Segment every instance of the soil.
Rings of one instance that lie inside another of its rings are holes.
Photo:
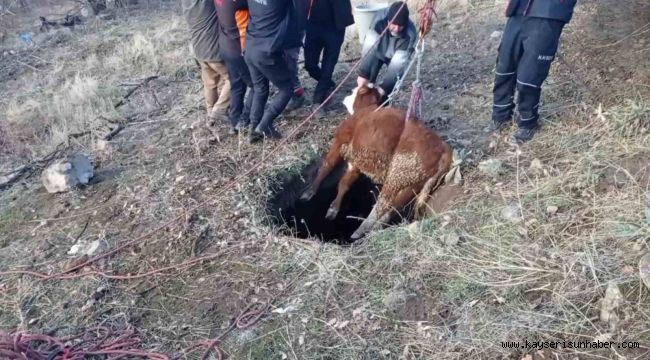
[[[643,152],[621,160],[620,164],[613,165],[606,168],[600,179],[596,185],[596,193],[602,193],[623,189],[627,184],[634,183],[645,189],[650,189],[650,153]]]
[[[261,299],[274,299],[288,284],[289,265],[271,264],[270,254],[286,254],[292,247],[278,240],[286,232],[299,237],[322,234],[323,240],[343,242],[359,220],[344,220],[347,216],[364,217],[374,201],[368,180],[360,180],[350,192],[335,226],[322,220],[335,191],[336,176],[332,176],[312,203],[298,204],[297,198],[318,167],[316,160],[278,186],[267,181],[301,160],[302,154],[314,149],[321,155],[327,148],[334,130],[345,114],[341,102],[355,83],[352,76],[335,96],[329,113],[322,119],[310,122],[284,141],[250,145],[245,138],[228,136],[226,123],[207,130],[204,124],[199,74],[189,60],[173,74],[163,74],[132,95],[122,110],[126,128],[111,143],[111,150],[95,154],[97,175],[91,184],[63,194],[47,194],[38,180],[42,163],[8,189],[0,190],[0,269],[20,269],[57,273],[82,260],[66,253],[78,240],[100,240],[109,250],[136,238],[139,242],[80,271],[96,270],[114,274],[136,274],[179,264],[197,256],[226,251],[223,256],[194,268],[180,269],[136,281],[112,281],[97,276],[73,281],[42,282],[26,277],[13,277],[2,280],[0,299],[0,324],[3,328],[56,333],[61,336],[101,323],[123,328],[136,327],[147,346],[173,353],[191,342],[217,336],[246,305]],[[473,17],[469,13],[440,17],[427,41],[421,76],[426,96],[422,102],[422,118],[457,150],[463,159],[462,171],[470,171],[488,153],[484,128],[489,120],[494,59],[499,40],[489,35],[503,26],[502,18],[495,16]],[[445,321],[450,311],[434,307],[425,297],[410,297],[397,316],[406,321]],[[33,70],[3,57],[0,67],[0,103],[18,87],[19,79]],[[465,191],[462,186],[444,186],[437,191],[429,204],[435,213],[450,210]],[[648,153],[622,160],[622,165],[638,182],[649,184]],[[310,106],[284,115],[278,120],[279,130],[287,136],[310,112]],[[569,61],[588,67],[608,68],[598,61],[609,61],[606,56],[595,56],[587,50],[572,52]],[[542,111],[545,121],[560,118],[567,99],[545,98]],[[612,167],[598,186],[603,191],[630,180]],[[53,47],[28,52],[49,60],[63,50]],[[351,63],[339,63],[334,77],[338,83],[351,68]],[[102,284],[111,284],[107,294],[84,307]],[[408,104],[409,90],[406,85],[396,100],[396,107]],[[609,0],[599,16],[609,16],[620,2]],[[306,221],[291,229],[280,227],[291,219],[303,216]],[[341,59],[357,58],[358,46],[349,46]],[[87,149],[72,142],[59,156]],[[136,82],[142,75],[125,74],[118,82]],[[168,10],[155,14],[163,24],[173,12]],[[639,67],[647,66],[646,53],[638,50]],[[601,39],[603,26],[597,27],[588,39]],[[133,16],[144,23],[153,16],[149,12]],[[303,72],[302,81],[309,90],[315,85]],[[637,20],[619,31],[623,32],[638,27]],[[624,11],[612,14],[627,24]],[[626,66],[620,58],[611,72]],[[48,69],[46,64],[29,61],[31,65]],[[568,34],[567,39],[575,43],[577,34]],[[554,85],[571,87],[571,93],[578,92],[572,84]],[[634,83],[643,83],[647,78],[633,78]],[[405,84],[410,84],[415,75],[411,72]],[[99,44],[93,52],[105,52]]]

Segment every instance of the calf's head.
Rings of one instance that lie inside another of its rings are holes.
[[[346,97],[343,102],[347,109],[350,114],[353,114],[357,111],[366,107],[372,106],[374,105],[378,106],[380,103],[381,95],[378,90],[371,85],[363,85],[363,86],[355,88],[352,93],[352,94]]]

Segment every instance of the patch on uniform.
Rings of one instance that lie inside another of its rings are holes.
[[[554,55],[539,55],[538,58],[538,60],[543,61],[553,61],[554,57]]]

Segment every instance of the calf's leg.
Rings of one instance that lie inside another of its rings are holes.
[[[389,221],[393,210],[402,208],[412,200],[413,200],[423,185],[422,183],[415,186],[410,186],[398,191],[396,191],[389,189],[382,190],[382,191],[377,202],[369,215],[356,230],[351,237],[352,240],[356,240],[362,237],[368,232]]]
[[[350,163],[346,172],[339,182],[337,196],[331,204],[326,215],[326,219],[330,220],[334,220],[338,214],[343,198],[350,188],[353,183],[357,180],[361,173],[359,169],[355,167]]]
[[[317,175],[315,179],[312,183],[303,193],[300,198],[301,201],[307,201],[311,200],[317,191],[320,186],[322,182],[336,167],[343,159],[341,152],[341,147],[344,143],[340,141],[335,141],[335,142],[330,149],[323,163],[319,169]]]

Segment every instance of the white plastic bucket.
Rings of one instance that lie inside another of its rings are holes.
[[[359,38],[360,43],[363,44],[366,34],[372,22],[374,17],[377,12],[389,7],[389,4],[385,3],[365,3],[357,5],[353,8],[353,14]]]

